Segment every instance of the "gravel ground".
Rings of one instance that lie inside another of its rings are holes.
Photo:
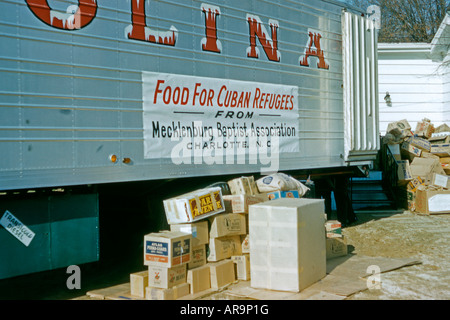
[[[422,263],[415,265],[380,274],[381,289],[366,290],[347,298],[352,300],[450,300],[450,214],[434,215],[419,215],[406,211],[402,213],[391,215],[379,213],[359,215],[360,220],[358,224],[343,229],[343,234],[347,238],[348,244],[354,247],[354,253],[366,256],[400,258],[415,258]]]

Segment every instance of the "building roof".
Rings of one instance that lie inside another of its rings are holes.
[[[433,60],[438,61],[442,61],[449,52],[450,44],[450,16],[448,12],[442,22],[431,43],[431,55]]]

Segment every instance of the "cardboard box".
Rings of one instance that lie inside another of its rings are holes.
[[[151,287],[150,286],[145,288],[146,292],[146,297],[145,295],[146,300],[175,300],[184,297],[190,293],[190,287],[189,283],[185,282],[185,283],[180,284],[168,289],[161,288]]]
[[[192,236],[186,233],[173,231],[163,231],[156,233],[151,233],[144,236],[144,265],[148,265],[159,266],[169,268],[190,262],[191,258],[191,248]]]
[[[253,176],[249,177],[242,177],[234,179],[231,180],[227,182],[230,188],[231,194],[234,195],[254,195],[258,194],[258,190]]]
[[[180,284],[172,288],[174,296],[174,299],[178,299],[185,296],[190,294],[190,284],[186,282],[181,284]]]
[[[190,293],[193,294],[203,291],[204,291],[211,288],[210,269],[209,265],[205,265],[200,267],[188,270],[187,277],[187,283],[189,283],[190,287]]]
[[[397,161],[398,169],[398,184],[400,185],[404,185],[408,183],[413,178],[408,160],[400,160],[402,161]]]
[[[431,180],[431,185],[442,187],[448,189],[450,189],[450,177],[446,175],[439,174],[433,173]]]
[[[414,192],[416,191],[418,187],[425,184],[425,181],[419,176],[415,178],[414,178],[409,182],[407,186],[407,190]]]
[[[326,235],[327,238],[341,238],[342,236],[342,227],[341,222],[340,222],[336,220],[328,220],[330,221],[326,221],[325,225]]]
[[[427,140],[429,140],[431,144],[445,144],[450,143],[450,135],[447,135],[443,134],[445,135],[434,135],[430,138]]]
[[[209,219],[211,224],[209,234],[209,238],[215,238],[229,236],[246,234],[246,220],[244,214],[232,213],[225,213],[216,215]]]
[[[410,212],[415,212],[416,210],[415,200],[416,196],[416,190],[409,190],[409,188],[406,192],[407,197],[407,201],[408,209]]]
[[[144,271],[136,272],[130,274],[130,291],[131,295],[132,295],[140,297],[145,298],[145,289],[148,285],[149,274],[147,269]]]
[[[284,198],[253,205],[249,208],[250,227],[251,287],[274,290],[298,292],[318,281],[326,276],[326,246],[324,200],[320,199],[292,198]]]
[[[396,161],[402,160],[401,156],[400,145],[398,144],[389,144],[387,145],[391,153]]]
[[[450,190],[435,190],[424,187],[419,187],[416,192],[415,207],[416,205],[416,212],[429,215],[433,214],[450,213]]]
[[[241,236],[241,246],[242,252],[243,254],[248,253],[250,253],[249,235],[250,234],[246,234]]]
[[[236,279],[235,271],[235,267],[233,261],[228,259],[217,262],[208,263],[210,269],[210,273],[211,289],[219,289],[229,284],[233,283]]]
[[[273,200],[281,198],[300,198],[300,196],[298,190],[294,190],[290,191],[276,191],[267,193],[268,198],[269,200]]]
[[[209,240],[209,228],[208,221],[204,220],[192,223],[180,224],[174,224],[170,225],[170,231],[177,231],[192,234],[192,247],[196,247],[202,245],[207,244]]]
[[[209,247],[209,253],[207,259],[208,262],[215,262],[226,259],[230,258],[234,255],[241,255],[242,253],[241,243],[240,236],[239,235],[235,236],[231,236],[218,238],[210,238]]]
[[[145,295],[146,300],[175,300],[174,290],[171,288],[172,289],[167,289],[151,287],[146,287],[146,297]]]
[[[440,163],[443,164],[450,164],[450,157],[440,157],[439,160]]]
[[[192,249],[191,262],[188,263],[188,269],[191,269],[199,267],[205,265],[207,262],[207,256],[206,245],[199,245],[201,246],[193,247]]]
[[[216,214],[224,212],[225,208],[222,195],[221,188],[217,187],[212,188],[207,188],[198,190],[169,199],[163,201],[167,222],[170,224],[189,223],[204,219]]]
[[[444,144],[431,144],[431,146],[430,153],[437,156],[442,157],[450,157],[450,144],[448,143]]]
[[[416,128],[414,132],[414,134],[420,137],[423,137],[427,139],[430,138],[435,130],[434,125],[428,119],[424,119],[421,121],[417,122]]]
[[[326,256],[327,260],[330,259],[338,257],[345,256],[348,254],[348,250],[346,238],[342,237],[343,238],[327,238],[326,241]]]
[[[398,136],[403,138],[412,135],[411,132],[411,127],[407,120],[405,119],[400,120],[395,122],[392,122],[388,124],[386,132],[389,133],[393,134],[394,136]]]
[[[401,152],[402,158],[407,159],[412,161],[415,157],[420,157],[423,151],[423,150],[419,148],[414,146],[408,142],[403,142],[401,145]]]
[[[429,152],[430,152],[431,147],[431,143],[427,140],[426,139],[414,136],[408,138],[404,141],[411,145],[426,151]]]
[[[437,159],[429,158],[419,158],[417,157],[411,162],[410,167],[411,173],[413,178],[419,176],[427,183],[429,182],[433,173],[443,174],[446,175],[440,163]]]
[[[426,158],[431,158],[438,159],[439,161],[440,157],[439,156],[432,154],[429,152],[422,150],[421,157]]]
[[[186,264],[170,268],[163,267],[157,266],[149,266],[148,269],[149,278],[148,279],[148,286],[158,288],[162,288],[167,289],[186,282]]]
[[[230,207],[229,205],[230,211],[228,212],[235,213],[247,213],[248,215],[248,206],[252,205],[253,204],[263,202],[268,200],[267,194],[265,193],[259,193],[261,194],[253,195],[224,195],[223,197],[225,202],[228,201],[230,202]]]
[[[231,257],[231,261],[235,264],[235,268],[236,274],[237,279],[246,281],[250,280],[250,258],[249,254],[242,254],[244,255],[233,256]]]

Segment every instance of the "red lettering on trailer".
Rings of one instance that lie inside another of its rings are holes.
[[[309,31],[309,38],[307,46],[304,57],[300,61],[300,65],[309,67],[309,63],[308,60],[310,56],[318,57],[319,61],[316,66],[321,69],[329,69],[329,65],[326,63],[323,50],[321,48],[320,39],[322,38],[321,34],[317,32]]]
[[[93,21],[96,16],[98,4],[96,0],[79,0],[77,5],[69,5],[66,13],[51,9],[47,0],[26,0],[26,4],[36,17],[51,27],[67,30],[74,30],[83,28]],[[171,46],[175,46],[179,31],[172,25],[169,30],[163,31],[150,29],[147,25],[145,10],[145,0],[131,0],[131,24],[125,28],[125,36],[130,39]],[[246,17],[249,28],[250,45],[247,49],[247,57],[259,59],[259,50],[256,44],[256,37],[262,46],[265,54],[270,61],[280,62],[281,55],[278,49],[278,35],[279,23],[275,20],[269,19],[270,35],[259,17],[248,13]],[[222,53],[222,46],[217,35],[217,18],[221,14],[220,7],[202,3],[201,9],[205,17],[205,36],[201,41],[203,51]],[[306,49],[299,62],[301,66],[309,67],[309,57],[318,57],[317,68],[329,70],[329,65],[325,59],[324,52],[321,48],[321,41],[322,35],[316,31],[310,30]],[[207,98],[208,105],[210,105],[213,97],[210,91]],[[267,96],[264,104],[265,107],[267,100]],[[222,105],[218,100],[218,106]],[[154,100],[156,101],[156,92]]]
[[[209,51],[219,53],[221,52],[221,44],[217,37],[217,18],[220,14],[220,7],[204,4],[202,4],[201,9],[203,11],[205,18],[205,32],[206,38],[202,38],[202,49],[205,51]]]
[[[146,23],[145,4],[145,0],[132,0],[131,4],[132,8],[132,24],[126,28],[126,32],[129,39],[139,40],[148,42],[153,43],[174,46],[176,41],[178,30],[173,26],[171,26],[170,31],[159,31],[153,30],[148,27]]]
[[[80,29],[88,25],[96,17],[97,7],[96,0],[79,0],[78,5],[69,5],[65,13],[51,9],[46,0],[26,0],[27,6],[36,16],[38,18],[49,26],[59,29],[70,30]]]
[[[272,37],[270,37],[262,22],[258,16],[247,14],[247,19],[249,26],[250,42],[250,46],[247,50],[247,56],[251,58],[259,58],[258,51],[256,47],[256,36],[259,40],[267,57],[269,60],[279,62],[280,60],[280,54],[278,50],[277,32],[279,25],[277,21],[273,20],[269,20],[269,24],[271,29],[271,33]]]

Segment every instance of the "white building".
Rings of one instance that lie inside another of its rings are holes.
[[[379,69],[379,93],[380,133],[384,136],[388,123],[406,118],[414,131],[416,123],[424,118],[428,118],[436,126],[445,123],[450,124],[450,16],[448,13],[431,43],[379,43],[378,47]]]

